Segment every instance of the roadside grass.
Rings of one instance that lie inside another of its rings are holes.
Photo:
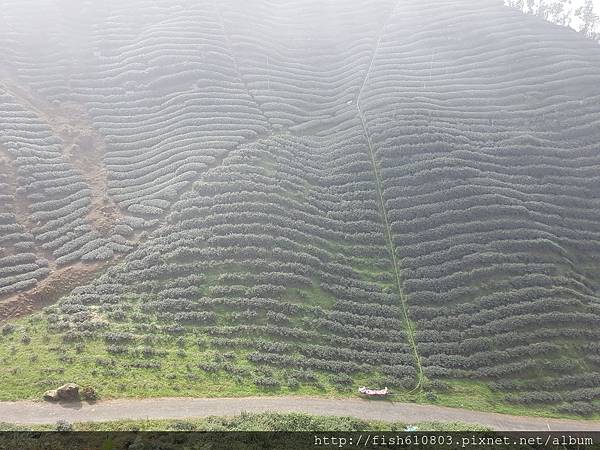
[[[448,423],[428,422],[421,422],[413,424],[398,422],[374,421],[365,421],[351,417],[333,416],[323,416],[300,413],[243,413],[235,416],[211,416],[204,418],[193,418],[182,420],[124,420],[104,422],[86,422],[73,424],[72,431],[228,431],[377,431],[404,431],[408,425],[416,427],[420,431],[488,431],[489,429],[478,425],[455,422]],[[56,425],[19,425],[0,423],[0,431],[45,431],[56,430]]]
[[[357,388],[362,385],[375,385],[380,378],[377,373],[355,374],[350,385],[335,385],[329,376],[315,371],[316,380],[290,383],[290,370],[258,367],[246,360],[248,350],[224,351],[211,347],[207,338],[196,334],[186,335],[182,342],[171,336],[161,336],[161,348],[167,351],[165,355],[147,358],[130,355],[116,355],[108,353],[106,344],[102,340],[88,341],[79,347],[75,344],[62,342],[58,336],[47,331],[42,316],[38,314],[13,322],[14,331],[0,336],[0,401],[40,400],[43,392],[68,382],[75,382],[83,386],[92,386],[102,399],[119,398],[284,396],[314,396],[336,398],[356,397]],[[510,404],[503,399],[505,393],[494,391],[483,382],[468,380],[443,380],[444,388],[432,385],[415,392],[390,386],[393,396],[378,401],[387,401],[428,404],[515,415],[581,419],[577,415],[560,413],[548,407]],[[254,380],[259,375],[277,380],[280,385],[271,388],[258,386]],[[133,367],[129,365],[146,361],[160,364],[160,369]],[[212,364],[213,369],[205,370],[202,363]],[[586,418],[599,419],[600,413]],[[204,338],[207,345],[198,345]]]
[[[517,405],[506,402],[503,398],[508,392],[496,392],[483,382],[470,380],[454,380],[443,380],[448,385],[449,389],[435,394],[437,398],[435,402],[427,401],[423,403],[430,403],[442,406],[461,408],[479,411],[492,412],[513,415],[532,416],[554,418],[563,418],[581,420],[583,417],[573,414],[569,414],[558,412],[554,409],[556,406],[551,407],[543,405]],[[589,415],[583,419],[595,420],[600,419],[600,414]]]
[[[199,335],[188,335],[178,342],[175,338],[162,336],[161,347],[167,354],[147,358],[131,355],[115,355],[108,352],[106,344],[102,340],[86,341],[81,348],[71,343],[63,343],[59,337],[47,332],[41,317],[36,315],[14,322],[16,330],[7,335],[0,335],[0,400],[7,401],[24,399],[39,400],[44,392],[67,382],[75,382],[83,386],[92,386],[103,399],[133,397],[133,398],[186,396],[195,397],[231,397],[275,395],[346,397],[354,396],[358,385],[367,384],[376,374],[360,374],[355,377],[354,384],[341,392],[325,374],[315,371],[316,380],[289,385],[290,371],[283,369],[274,369],[255,366],[245,359],[250,350],[221,351],[206,345],[198,345]],[[281,386],[272,388],[257,386],[253,381],[256,376],[264,376],[277,380]],[[137,368],[130,365],[143,362],[160,364],[160,368]],[[27,336],[25,344],[22,336]]]

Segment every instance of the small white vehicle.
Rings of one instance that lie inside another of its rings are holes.
[[[359,388],[359,393],[367,396],[376,397],[380,397],[387,396],[389,392],[387,386],[383,389],[377,390],[370,389],[364,386]]]

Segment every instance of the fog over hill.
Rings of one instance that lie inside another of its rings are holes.
[[[94,384],[102,371],[133,371],[137,377],[201,376],[222,370],[235,383],[277,389],[318,382],[342,391],[359,381],[406,391],[445,389],[461,382],[490,387],[509,404],[545,404],[556,412],[599,413],[600,385],[600,46],[580,34],[504,6],[501,0],[244,1],[130,0],[126,1],[4,0],[0,20],[0,320],[13,319],[50,304],[28,336],[47,334],[69,345],[83,344],[89,350],[71,353],[60,377],[31,366],[40,388],[71,375],[71,362]],[[175,340],[229,357],[186,362],[195,369],[176,368]],[[6,384],[1,398],[10,398],[20,375],[0,369]],[[0,351],[8,369],[15,361]]]

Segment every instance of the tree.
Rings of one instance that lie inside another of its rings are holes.
[[[596,40],[600,40],[600,17],[595,11],[594,7],[593,0],[585,0],[584,5],[576,9],[575,15],[584,23],[579,31],[583,33]]]
[[[535,15],[553,23],[573,28],[591,38],[596,40],[600,40],[600,18],[596,12],[594,5],[594,0],[582,0],[584,5],[577,7],[582,1],[564,0],[505,0],[506,5],[519,9],[528,14]]]

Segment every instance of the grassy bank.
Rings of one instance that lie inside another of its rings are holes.
[[[0,423],[0,431],[30,430],[41,431],[48,431],[55,430],[59,427],[68,428],[74,431],[404,431],[409,424],[399,422],[365,421],[349,417],[321,416],[298,413],[281,414],[277,413],[244,413],[239,415],[230,417],[220,417],[214,416],[203,418],[180,420],[125,420],[106,422],[95,422],[68,424],[22,426]],[[458,423],[437,423],[425,422],[410,425],[422,431],[437,431],[488,430],[483,427],[475,425]]]
[[[10,332],[0,334],[0,401],[27,400],[41,400],[43,392],[69,382],[93,387],[102,399],[119,398],[284,396],[289,395],[340,398],[355,397],[359,385],[379,386],[377,374],[357,374],[351,379],[337,379],[316,370],[310,379],[301,379],[291,370],[255,367],[245,359],[244,350],[224,352],[203,344],[203,337],[191,334],[181,338],[164,337],[160,347],[167,351],[159,356],[114,355],[108,352],[106,343],[98,340],[75,344],[62,342],[59,336],[48,332],[42,315],[38,314],[12,322]],[[425,383],[420,390],[413,392],[401,387],[392,387],[391,401],[430,404],[517,415],[582,419],[578,416],[565,414],[543,405],[515,405],[504,401],[504,393],[492,390],[486,383],[469,380],[448,380],[441,383]],[[256,383],[257,376],[277,381],[275,386],[261,386]],[[585,418],[598,419],[599,414]],[[140,362],[147,363],[147,367],[140,367]]]

